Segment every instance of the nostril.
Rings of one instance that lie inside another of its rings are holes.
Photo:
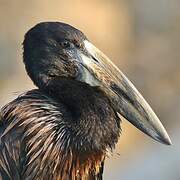
[[[92,58],[94,61],[99,63],[99,62],[93,55]]]

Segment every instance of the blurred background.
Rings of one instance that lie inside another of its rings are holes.
[[[152,140],[137,130],[129,123],[123,119],[122,126],[123,130],[122,135],[114,153],[107,159],[105,169],[104,179],[122,180],[180,180],[180,123],[179,119],[180,115],[180,0],[94,0],[88,1],[76,0],[54,0],[50,1],[46,0],[34,0],[28,1],[20,0],[16,1],[6,0],[0,0],[0,105],[1,107],[21,93],[27,90],[34,88],[34,86],[26,74],[22,61],[22,43],[25,32],[37,23],[43,21],[62,21],[70,24],[82,30],[94,44],[113,60],[116,64],[133,82],[153,108],[166,128],[171,138],[173,145],[169,146],[162,145]]]

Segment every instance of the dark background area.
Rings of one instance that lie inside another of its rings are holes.
[[[93,0],[89,1],[75,0],[77,1],[69,0],[64,1],[60,0],[34,0],[28,1],[20,0],[16,1],[4,0],[0,0],[0,106],[2,106],[24,91],[34,88],[34,86],[26,74],[24,68],[22,61],[22,43],[25,32],[37,23],[43,21],[62,21],[70,24],[82,30],[94,44],[106,54],[132,81],[153,108],[166,128],[171,138],[173,145],[169,146],[162,145],[152,140],[137,130],[129,123],[124,118],[122,124],[123,130],[122,135],[114,153],[110,155],[106,163],[104,179],[106,180],[110,179],[117,180],[121,179],[126,180],[180,180],[180,139],[179,141],[180,134],[180,31],[180,0]]]

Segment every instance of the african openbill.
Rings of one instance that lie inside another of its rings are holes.
[[[0,116],[0,175],[1,179],[6,180],[10,179],[17,180],[23,179],[50,180],[102,179],[104,161],[106,157],[107,151],[113,149],[118,140],[121,131],[119,114],[123,116],[135,126],[139,129],[159,142],[166,144],[171,144],[170,139],[160,121],[147,103],[133,85],[117,67],[99,50],[90,42],[82,32],[67,24],[58,22],[44,22],[38,24],[27,32],[23,44],[24,49],[23,58],[26,70],[31,79],[38,88],[24,93],[1,109]]]

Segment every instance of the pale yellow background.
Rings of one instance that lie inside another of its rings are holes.
[[[22,43],[24,34],[28,29],[37,23],[43,21],[62,21],[70,24],[82,30],[94,44],[113,60],[118,66],[132,81],[151,105],[163,123],[172,139],[173,144],[171,147],[165,146],[155,142],[137,130],[124,119],[122,124],[123,130],[121,138],[114,153],[106,162],[105,172],[104,176],[106,180],[179,180],[180,178],[180,0],[84,0],[0,0],[0,105],[2,106],[21,92],[34,88],[33,84],[26,75],[22,61]]]

